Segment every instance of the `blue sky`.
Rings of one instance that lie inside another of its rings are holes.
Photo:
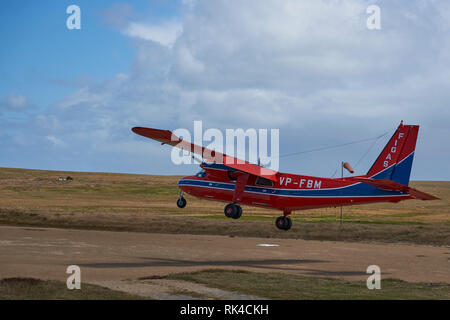
[[[72,92],[70,86],[75,86],[79,82],[100,81],[119,73],[128,71],[134,52],[130,39],[111,27],[102,15],[104,11],[111,7],[111,1],[104,0],[90,1],[77,1],[76,4],[82,9],[82,30],[67,30],[66,25],[66,9],[74,1],[59,1],[46,0],[42,1],[7,1],[3,5],[0,14],[0,23],[3,48],[0,52],[0,66],[2,74],[0,81],[0,95],[5,96],[12,92],[24,92],[28,98],[43,106],[48,105]],[[159,5],[152,7],[151,1],[135,1],[132,7],[138,12],[148,11],[149,15],[153,7],[158,10],[152,14],[157,14],[161,19],[177,13],[169,4],[166,8]]]
[[[130,128],[137,125],[171,129],[192,127],[194,120],[203,120],[204,128],[280,128],[280,153],[284,154],[373,137],[395,129],[399,122],[421,125],[412,178],[423,180],[450,180],[448,161],[450,150],[445,144],[449,136],[450,68],[450,4],[445,1],[410,1],[406,7],[403,1],[320,1],[269,0],[238,3],[223,0],[137,1],[122,2],[100,1],[8,1],[3,1],[0,13],[0,145],[1,149],[0,166],[45,169],[163,174],[189,174],[197,169],[192,166],[176,166],[170,162],[170,150],[132,134]],[[355,164],[370,146],[370,142],[342,148],[281,159],[281,170],[330,177],[342,159]],[[365,8],[374,3],[381,7],[381,30],[367,30]],[[81,30],[67,30],[66,7],[76,3],[81,9]],[[387,140],[382,137],[358,166],[357,173],[365,173]]]

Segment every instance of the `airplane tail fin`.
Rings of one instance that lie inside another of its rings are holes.
[[[391,138],[370,169],[367,174],[368,177],[376,179],[388,179],[399,183],[408,186],[409,182],[418,133],[419,126],[415,125],[403,125],[403,120]]]

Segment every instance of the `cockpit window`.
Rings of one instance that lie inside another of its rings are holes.
[[[258,177],[255,182],[256,185],[265,186],[273,187],[271,186],[273,186],[273,182],[271,180],[260,177]]]
[[[199,171],[196,175],[197,177],[201,177],[201,178],[205,176],[206,175],[206,171],[204,170]]]

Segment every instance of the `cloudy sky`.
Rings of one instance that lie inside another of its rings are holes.
[[[306,153],[280,159],[280,170],[285,171],[331,177],[342,159],[356,165],[358,175],[366,172],[400,121],[421,125],[412,176],[415,180],[450,180],[449,158],[450,116],[450,1],[360,0],[254,0],[240,1],[218,0],[142,0],[129,2],[93,1],[19,1],[5,0],[0,11],[0,167],[163,174],[190,174],[198,169],[193,166],[176,166],[170,160],[170,148],[135,135],[130,130],[134,125],[168,129],[185,128],[192,130],[194,120],[203,120],[203,128],[276,128],[280,130],[280,154],[287,154],[375,137],[390,132],[372,145],[371,141],[323,151]],[[76,3],[81,9],[81,30],[68,30],[66,7]],[[366,23],[368,6],[374,4],[381,8],[381,30],[368,30]]]

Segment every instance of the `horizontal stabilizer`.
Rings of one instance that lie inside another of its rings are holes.
[[[409,194],[418,199],[425,200],[436,200],[440,198],[438,198],[432,195],[426,193],[405,185],[399,183],[388,179],[375,179],[360,177],[353,177],[348,179],[371,185],[383,190],[400,191]]]

